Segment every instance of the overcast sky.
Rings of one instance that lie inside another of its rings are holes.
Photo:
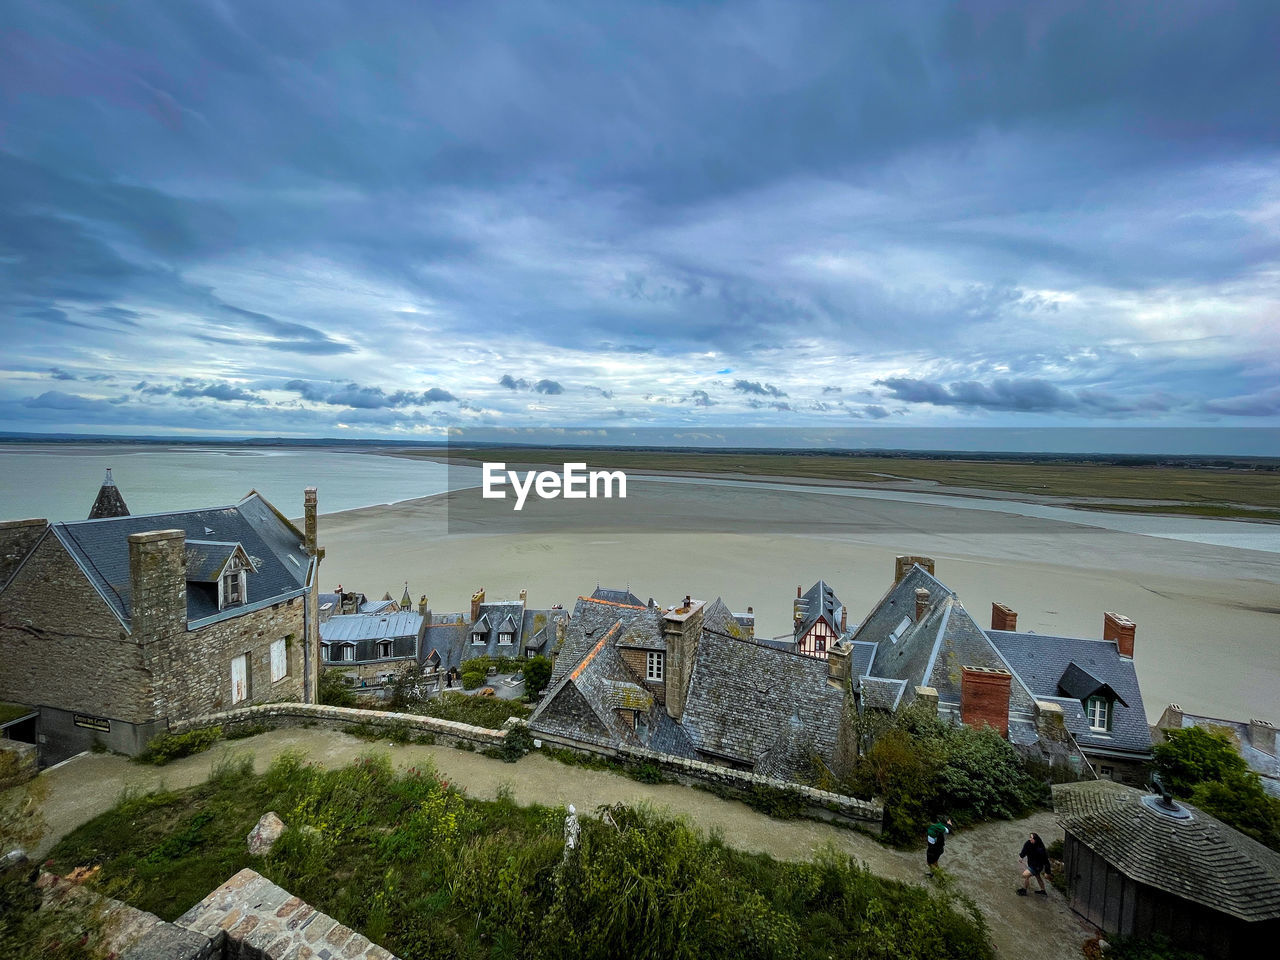
[[[6,0],[0,29],[0,431],[438,437],[447,426],[969,426],[1280,425],[1280,9],[1276,3],[775,3],[617,4],[157,0],[107,4]]]

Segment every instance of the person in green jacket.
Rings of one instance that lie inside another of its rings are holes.
[[[931,877],[937,874],[938,867],[938,861],[944,850],[946,837],[949,833],[953,824],[949,817],[929,825],[926,832],[927,848],[926,858]]]

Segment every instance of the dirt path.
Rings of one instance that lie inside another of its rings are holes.
[[[48,789],[44,810],[48,831],[37,852],[42,857],[62,836],[111,807],[123,790],[178,789],[204,782],[216,762],[230,754],[251,754],[259,772],[285,750],[300,750],[326,767],[343,766],[371,749],[388,751],[397,768],[410,767],[429,757],[443,777],[478,799],[492,799],[505,784],[519,803],[569,804],[588,814],[602,804],[643,802],[687,818],[707,832],[717,831],[735,848],[793,860],[805,859],[828,844],[866,863],[876,874],[909,882],[926,883],[923,852],[905,853],[888,849],[862,834],[813,821],[776,821],[739,803],[683,786],[642,784],[616,774],[567,766],[534,754],[513,765],[451,748],[412,745],[370,744],[338,732],[322,730],[277,730],[246,740],[218,745],[212,751],[158,768],[142,766],[112,755],[84,755],[43,773],[41,779]],[[1020,822],[990,824],[956,834],[948,843],[942,863],[958,888],[976,902],[990,925],[992,938],[1001,957],[1016,960],[1079,960],[1082,942],[1092,933],[1052,888],[1048,897],[1016,897],[1017,853],[1030,829],[1050,840],[1060,835],[1051,815],[1042,812]]]

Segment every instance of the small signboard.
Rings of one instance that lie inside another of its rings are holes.
[[[78,714],[74,714],[73,719],[74,725],[104,733],[110,732],[111,726],[111,721],[107,719]]]

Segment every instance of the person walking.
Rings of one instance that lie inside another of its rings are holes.
[[[950,817],[930,825],[926,832],[927,848],[926,859],[930,877],[936,876],[938,868],[938,862],[945,848],[945,839],[953,825]]]
[[[1027,896],[1033,876],[1040,886],[1037,895],[1047,896],[1043,875],[1050,873],[1050,860],[1047,848],[1038,834],[1032,832],[1020,851],[1019,859],[1025,867],[1022,873],[1023,886],[1015,892],[1020,896]]]

